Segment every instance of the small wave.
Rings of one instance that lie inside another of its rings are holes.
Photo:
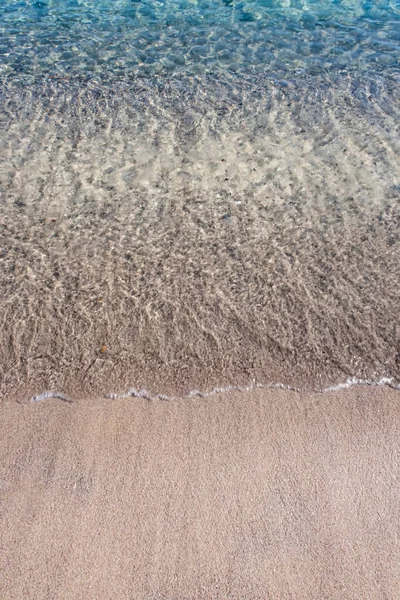
[[[244,386],[237,386],[233,385],[222,387],[215,387],[209,390],[202,391],[197,389],[192,390],[186,394],[180,396],[176,396],[159,393],[152,394],[145,389],[130,388],[127,392],[106,394],[104,397],[111,400],[131,398],[142,398],[150,401],[152,400],[171,401],[179,399],[190,399],[195,397],[202,398],[207,398],[215,395],[232,392],[240,392],[244,393],[260,389],[278,389],[300,393],[303,391],[299,388],[281,383],[271,383],[267,384],[257,383]],[[373,387],[386,386],[400,391],[400,383],[393,378],[383,377],[377,380],[354,378],[349,378],[344,382],[320,389],[314,389],[314,393],[326,393],[338,391],[357,385],[360,386],[369,386]],[[39,402],[50,399],[58,399],[65,402],[72,403],[73,399],[60,392],[54,391],[46,391],[30,398],[30,402]]]
[[[44,392],[34,396],[31,398],[31,402],[40,402],[44,400],[51,399],[53,398],[58,399],[64,402],[72,403],[74,401],[73,400],[64,394],[60,392],[54,391],[46,391]]]
[[[349,378],[346,382],[327,387],[322,390],[322,392],[328,392],[337,391],[348,388],[355,385],[381,386],[387,386],[400,391],[400,383],[394,380],[394,378],[383,377],[378,380],[363,379],[355,378]]]
[[[140,398],[144,398],[149,400],[156,399],[167,401],[179,398],[189,399],[195,397],[206,398],[217,394],[233,392],[248,392],[257,389],[268,389],[275,388],[293,391],[300,391],[299,389],[291,386],[280,383],[273,383],[269,384],[253,384],[246,386],[237,386],[233,385],[224,387],[215,387],[210,390],[203,391],[196,389],[192,390],[184,396],[174,396],[163,394],[151,394],[145,389],[138,390],[135,388],[131,388],[125,393],[120,394],[116,393],[108,394],[105,398],[112,399],[120,399],[133,397]]]

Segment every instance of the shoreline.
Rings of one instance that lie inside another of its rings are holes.
[[[322,394],[335,392],[357,386],[378,387],[382,386],[390,388],[394,390],[400,390],[400,383],[394,377],[382,377],[375,380],[352,377],[341,383],[340,382],[321,389],[303,389],[278,382],[266,384],[256,383],[245,386],[232,385],[217,387],[207,390],[194,389],[185,394],[171,395],[160,392],[151,393],[145,389],[139,389],[132,387],[125,392],[104,394],[102,397],[112,400],[117,400],[129,398],[142,398],[149,401],[154,400],[174,401],[180,399],[190,399],[194,397],[205,398],[219,394],[234,393],[243,393],[252,392],[258,390],[273,390],[277,389],[290,392],[303,393]],[[40,402],[51,399],[57,399],[67,402],[74,402],[73,398],[61,392],[48,390],[35,395],[30,398],[29,402]]]
[[[214,396],[234,393],[243,395],[257,391],[280,390],[291,393],[316,395],[321,394],[330,394],[351,388],[388,388],[400,392],[400,383],[395,377],[383,376],[375,379],[369,378],[349,377],[345,380],[337,380],[336,382],[325,380],[325,384],[318,387],[292,385],[280,382],[263,383],[254,381],[246,385],[239,385],[231,384],[209,387],[203,389],[195,388],[184,391],[159,391],[153,387],[148,389],[141,387],[127,387],[125,391],[108,391],[104,393],[99,393],[81,390],[67,392],[63,389],[52,388],[41,392],[32,393],[20,390],[16,392],[3,394],[1,397],[7,398],[6,402],[15,402],[19,404],[40,403],[50,400],[57,400],[68,403],[73,403],[90,400],[95,402],[103,399],[110,400],[141,399],[149,401],[160,401],[172,402],[180,400],[190,400],[194,398],[206,399]]]

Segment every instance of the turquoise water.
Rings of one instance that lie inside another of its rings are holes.
[[[334,69],[351,69],[379,71],[391,76],[399,76],[400,36],[400,0],[363,1],[359,0],[207,0],[142,0],[0,0],[0,74],[16,76],[115,76],[148,75],[154,73],[177,73],[194,74],[227,71],[241,72],[252,70],[287,76],[296,73],[316,73]]]

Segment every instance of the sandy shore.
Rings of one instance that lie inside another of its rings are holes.
[[[27,599],[127,599],[131,600],[213,598],[323,600],[397,599],[400,574],[400,393],[387,388],[356,387],[336,393],[306,394],[273,390],[223,394],[208,398],[168,402],[139,399],[83,401],[70,404],[57,400],[26,404],[4,402],[0,409],[0,596],[2,600]]]

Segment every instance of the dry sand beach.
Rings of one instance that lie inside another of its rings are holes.
[[[84,399],[70,403],[55,398],[36,403],[3,402],[0,409],[0,519],[0,599],[65,600],[91,599],[112,600],[210,599],[317,600],[398,600],[400,571],[400,392],[386,387],[355,386],[338,392],[309,394],[274,389],[170,401],[137,399]]]

